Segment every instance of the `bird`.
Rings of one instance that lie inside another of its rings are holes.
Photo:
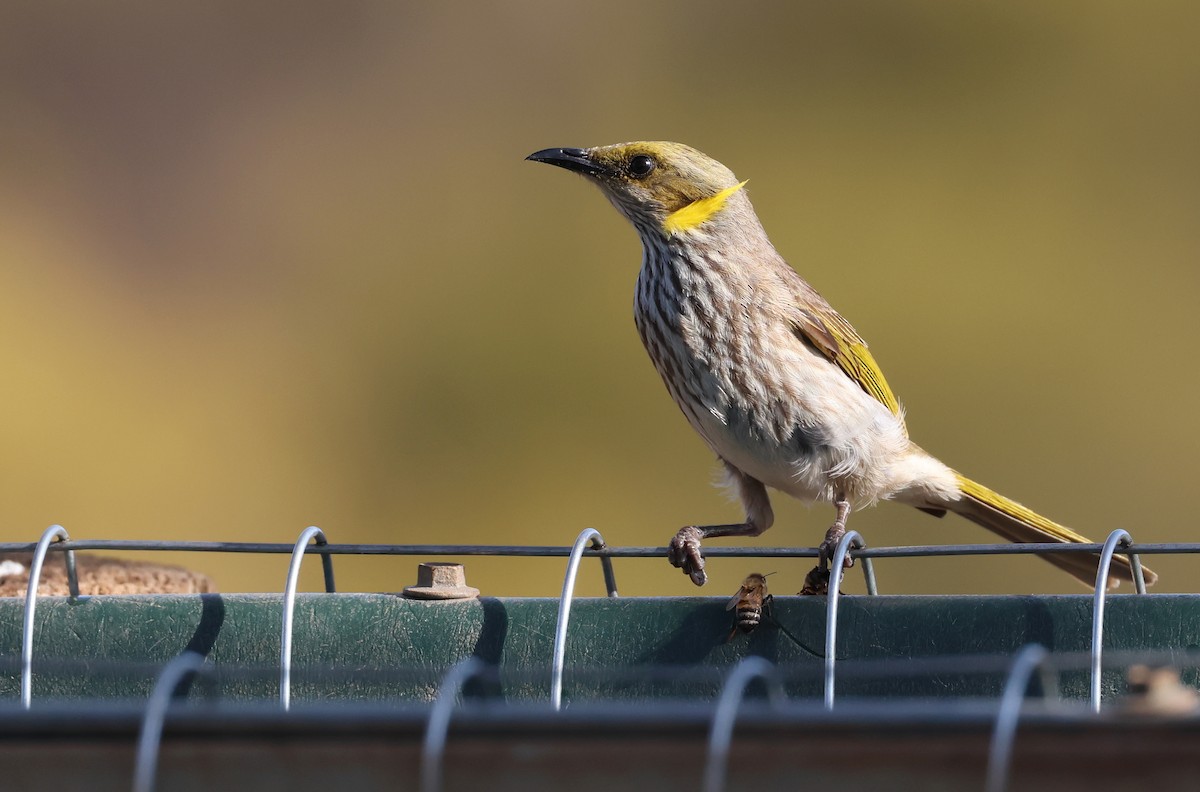
[[[525,158],[576,172],[596,186],[637,231],[644,250],[634,296],[634,323],[646,349],[674,402],[723,466],[727,485],[740,501],[746,517],[742,523],[683,526],[666,547],[669,560],[700,587],[707,579],[701,543],[715,537],[757,537],[775,522],[768,488],[810,503],[829,503],[836,513],[820,547],[817,571],[828,575],[827,561],[844,533],[850,512],[889,499],[940,517],[951,511],[1013,542],[1088,543],[1089,539],[958,473],[909,439],[904,412],[862,337],[773,247],[752,205],[745,184],[730,169],[689,145],[663,141],[638,141],[587,148],[547,148]],[[1096,554],[1050,552],[1040,556],[1092,587],[1098,575]],[[1134,577],[1130,560],[1116,555],[1106,585]],[[1151,585],[1158,576],[1143,566],[1144,581]]]

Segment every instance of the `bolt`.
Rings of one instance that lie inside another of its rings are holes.
[[[478,597],[480,590],[466,585],[464,568],[462,564],[442,562],[421,562],[418,567],[417,585],[406,587],[403,591],[403,595],[409,598],[431,600],[465,599]]]

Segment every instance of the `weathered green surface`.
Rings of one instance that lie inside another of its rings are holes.
[[[472,654],[500,667],[500,679],[490,690],[512,700],[545,699],[558,603],[553,599],[486,599],[450,602],[420,602],[388,595],[308,594],[298,596],[295,610],[293,700],[429,700],[449,665]],[[278,595],[45,598],[38,602],[34,647],[34,698],[145,698],[158,666],[188,648],[203,652],[217,672],[214,683],[222,699],[269,699],[278,695],[281,599]],[[776,597],[773,614],[791,636],[766,621],[755,633],[726,642],[733,621],[724,598],[659,598],[579,599],[573,605],[567,651],[566,697],[578,700],[602,697],[711,696],[719,683],[719,672],[751,653],[787,666],[791,696],[820,696],[825,628],[825,599]],[[846,597],[842,598],[839,634],[839,695],[996,695],[1001,680],[995,673],[970,673],[978,655],[1009,656],[1023,644],[1037,642],[1056,652],[1086,652],[1090,647],[1092,604],[1089,596],[1027,597]],[[1119,595],[1108,599],[1105,649],[1183,650],[1200,647],[1200,595]],[[0,698],[18,698],[22,600],[0,598]],[[935,674],[855,673],[854,660],[901,660],[937,657],[962,658],[963,669]],[[1078,672],[1064,674],[1065,694],[1083,696],[1087,677]],[[1115,670],[1105,680],[1110,692],[1119,685]]]

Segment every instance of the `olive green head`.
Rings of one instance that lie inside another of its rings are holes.
[[[742,186],[731,171],[719,162],[688,146],[672,142],[651,142],[641,141],[583,149],[573,148],[550,148],[533,153],[526,159],[552,164],[582,174],[597,185],[623,214],[641,230],[655,230],[668,234],[680,233],[696,227],[715,216]]]

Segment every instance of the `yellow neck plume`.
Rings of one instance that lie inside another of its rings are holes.
[[[743,188],[747,181],[731,186],[709,197],[697,200],[677,210],[666,217],[663,223],[663,230],[669,235],[675,235],[696,228],[720,212],[724,207],[729,197]]]

